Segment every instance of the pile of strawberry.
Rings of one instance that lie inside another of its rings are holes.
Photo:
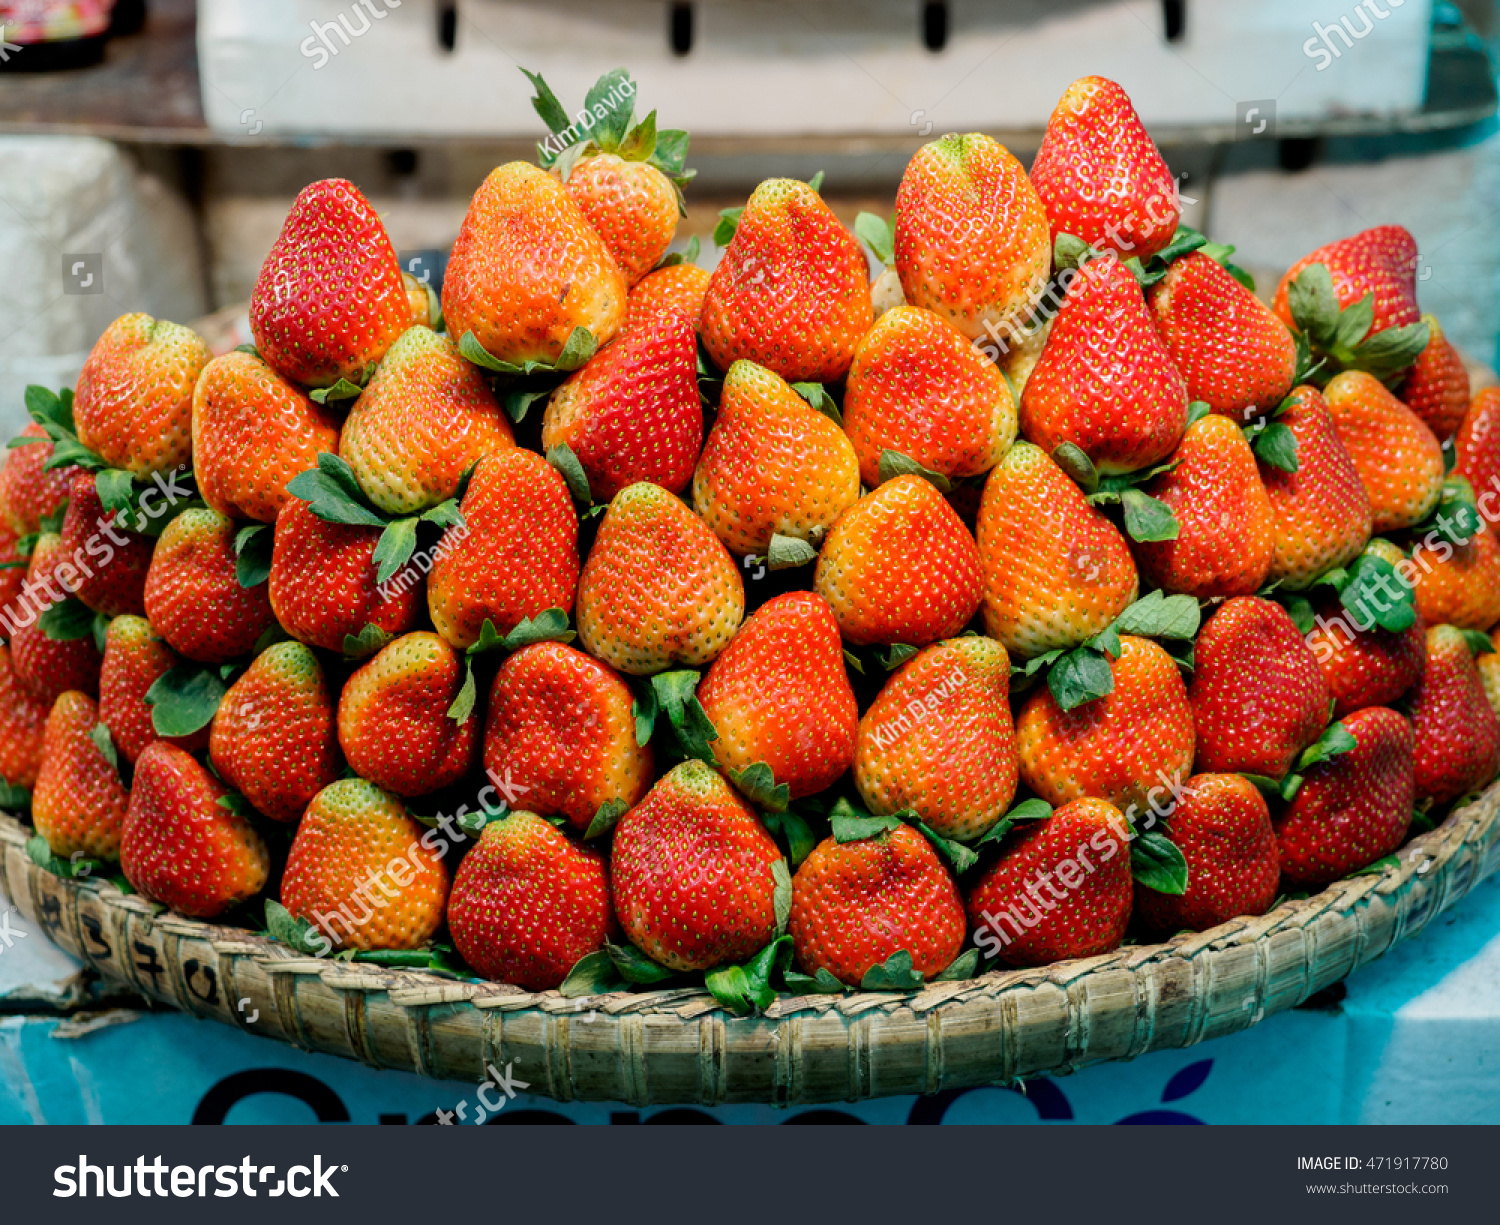
[[[352,183],[323,180],[301,192],[259,276],[250,310],[255,345],[215,357],[190,329],[135,313],[110,325],[71,392],[28,391],[29,425],[1,470],[0,768],[8,807],[30,805],[37,862],[68,876],[93,871],[185,915],[258,925],[303,952],[416,965],[577,994],[696,977],[732,1010],[762,1009],[778,990],[912,989],[927,980],[1105,953],[1129,939],[1204,929],[1374,866],[1500,771],[1500,657],[1486,636],[1500,619],[1500,550],[1488,510],[1500,488],[1500,390],[1474,395],[1457,354],[1415,302],[1415,243],[1386,225],[1316,250],[1287,273],[1268,308],[1225,247],[1180,224],[1175,182],[1118,85],[1086,77],[1062,98],[1030,174],[990,137],[948,135],[921,148],[904,171],[892,222],[862,214],[856,227],[883,274],[808,182],[770,179],[721,221],[715,272],[668,252],[680,214],[687,135],[633,119],[634,83],[620,70],[590,92],[588,140],[493,170],[472,199],[437,298],[401,272],[381,222]],[[556,133],[571,120],[538,78],[536,110]]]

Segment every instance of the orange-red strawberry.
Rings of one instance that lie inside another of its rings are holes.
[[[318,453],[338,451],[340,426],[333,412],[315,403],[254,354],[236,351],[214,358],[200,376],[194,392],[192,423],[194,476],[202,497],[212,508],[229,517],[273,523],[281,506],[290,498],[285,485],[298,474],[316,466]]]
[[[37,440],[22,442],[8,450],[0,471],[0,511],[12,531],[18,536],[32,535],[40,531],[42,519],[53,515],[67,502],[73,478],[80,470],[73,466],[51,469],[45,467],[55,451],[41,424],[31,423],[22,430],[17,440]]]
[[[62,523],[60,549],[77,576],[71,585],[74,594],[89,608],[107,617],[144,613],[143,595],[155,541],[119,526],[116,514],[107,513],[98,495],[93,473],[80,473],[73,479],[68,506]]]
[[[215,769],[224,781],[242,793],[254,808],[275,820],[296,823],[315,795],[338,778],[341,766],[334,704],[315,653],[301,642],[281,642],[264,649],[225,693],[213,721],[208,750]]]
[[[389,584],[379,585],[373,555],[382,532],[379,528],[334,524],[317,518],[306,501],[293,497],[278,512],[268,588],[271,606],[279,623],[293,636],[310,645],[337,651],[343,650],[346,636],[358,636],[368,624],[391,637],[408,631],[417,623],[421,586],[401,583],[396,576]]]
[[[1379,534],[1411,527],[1425,519],[1436,506],[1442,492],[1445,466],[1440,442],[1418,416],[1392,395],[1376,377],[1362,371],[1347,371],[1332,378],[1323,394],[1339,437],[1352,460],[1368,496],[1372,513],[1372,532]]]
[[[494,169],[474,195],[451,254],[443,283],[442,308],[448,335],[461,339],[469,331],[494,358],[519,365],[527,361],[556,362],[575,328],[585,327],[602,346],[614,337],[624,324],[627,286],[615,260],[578,205],[556,177],[527,163],[513,162]]]
[[[1277,895],[1280,863],[1276,838],[1266,802],[1252,782],[1237,774],[1198,774],[1189,779],[1168,817],[1171,839],[1187,862],[1187,885],[1182,895],[1172,895],[1136,884],[1133,912],[1148,932],[1168,937],[1183,930],[1203,931],[1241,915],[1261,915],[1270,909]]]
[[[12,665],[17,679],[28,692],[49,705],[63,692],[76,689],[91,696],[97,695],[101,656],[90,633],[74,639],[51,639],[41,627],[42,616],[53,605],[68,597],[69,588],[59,581],[58,566],[66,560],[60,549],[60,536],[46,532],[38,538],[30,560],[25,589],[11,610],[12,623],[8,626]]]
[[[47,717],[39,769],[32,794],[32,817],[37,830],[46,840],[54,855],[66,858],[79,854],[102,861],[118,858],[129,797],[118,770],[96,737],[109,734],[99,721],[96,705],[90,697],[75,690],[60,694]]]
[[[314,387],[331,386],[341,378],[362,383],[367,365],[378,361],[412,321],[413,312],[398,262],[383,224],[358,187],[344,179],[328,179],[311,183],[298,194],[260,271],[250,300],[249,321],[260,356],[285,378]]]
[[[1138,596],[1138,574],[1128,546],[1113,523],[1087,502],[1081,490],[1045,452],[1030,443],[1017,442],[986,480],[977,522],[977,537],[984,578],[983,608],[986,631],[1014,654],[1030,658],[1053,649],[1075,646],[1107,628]]]
[[[550,395],[540,435],[545,451],[564,444],[572,450],[583,468],[593,500],[604,502],[635,481],[647,480],[680,495],[691,479],[703,440],[703,416],[696,383],[697,350],[693,323],[682,314],[666,313],[639,322],[565,381]]]
[[[646,161],[624,159],[614,152],[585,153],[571,168],[564,179],[566,188],[615,259],[628,287],[636,284],[660,261],[674,238],[679,215],[679,195],[670,177]]]
[[[1010,664],[1004,647],[987,637],[969,636],[936,643],[917,654],[890,677],[859,723],[854,768],[856,785],[863,800],[876,814],[889,814],[911,808],[922,822],[945,837],[971,842],[992,827],[1009,809],[1017,788],[1019,761],[1009,699]]]
[[[599,849],[578,844],[546,820],[530,811],[518,811],[486,825],[475,847],[465,855],[455,875],[446,914],[456,950],[479,975],[537,992],[556,989],[579,959],[597,950],[618,930],[611,902],[607,859]]]
[[[1051,266],[1052,248],[1047,214],[1022,165],[1001,145],[988,136],[972,133],[965,135],[949,134],[922,147],[907,165],[896,198],[893,257],[907,303],[936,312],[971,340],[988,334],[992,340],[1007,340],[1010,329],[1027,321],[1045,287]]]
[[[125,615],[114,618],[108,626],[99,683],[98,719],[108,728],[119,754],[133,765],[147,745],[160,738],[153,725],[153,707],[144,700],[147,692],[157,679],[182,660],[153,630],[144,617]],[[208,746],[208,728],[187,736],[167,739],[192,753]]]
[[[45,725],[49,714],[49,705],[27,691],[19,682],[12,667],[10,649],[0,643],[0,779],[12,787],[29,789],[34,786],[41,761]]]
[[[814,575],[814,590],[829,602],[844,638],[853,645],[902,643],[919,647],[958,634],[979,609],[984,581],[975,539],[935,487],[920,476],[904,475],[890,480],[849,508],[835,524],[822,549]]]
[[[1432,547],[1420,545],[1416,557],[1420,572],[1414,574],[1414,596],[1417,609],[1429,626],[1447,624],[1486,632],[1500,620],[1500,541],[1489,523],[1481,523],[1476,534],[1465,544],[1453,545],[1439,537]]]
[[[1421,316],[1416,302],[1415,279],[1418,256],[1415,238],[1399,225],[1381,225],[1318,248],[1292,266],[1279,283],[1272,307],[1286,325],[1294,326],[1288,299],[1288,288],[1307,267],[1318,262],[1328,268],[1340,309],[1347,308],[1373,293],[1373,323],[1369,334],[1417,322]]]
[[[1043,141],[1031,168],[1030,180],[1046,209],[1053,238],[1069,233],[1099,250],[1108,249],[1144,260],[1166,246],[1175,231],[1180,211],[1175,180],[1123,89],[1111,79],[1089,75],[1070,84],[1049,119]]]
[[[414,632],[390,642],[345,682],[337,707],[338,741],[351,767],[362,777],[400,796],[418,796],[457,782],[473,763],[480,727],[472,709],[461,720],[449,714],[465,682],[465,664],[451,646],[433,632]]]
[[[675,497],[659,487],[645,482],[626,487],[610,502],[580,577],[577,595],[577,624],[581,645],[615,669],[634,675],[649,675],[675,664],[691,667],[707,664],[721,652],[739,627],[744,611],[744,586],[737,567],[713,532]]]
[[[981,951],[1011,966],[1037,966],[1065,959],[1095,956],[1120,946],[1131,915],[1133,891],[1129,851],[1130,832],[1119,809],[1104,800],[1090,797],[1072,801],[1044,820],[1027,822],[1003,846],[1000,856],[983,871],[966,896],[967,917]]]
[[[626,328],[632,328],[662,312],[680,314],[696,327],[712,273],[691,263],[680,263],[660,268],[646,275],[630,290],[627,300]]]
[[[1444,334],[1436,316],[1424,313],[1420,320],[1428,325],[1429,339],[1398,389],[1399,398],[1427,424],[1440,441],[1445,441],[1457,431],[1470,405],[1470,380],[1461,356]]]
[[[1415,737],[1414,763],[1415,793],[1418,800],[1439,805],[1486,786],[1500,769],[1500,719],[1490,707],[1467,641],[1459,628],[1438,624],[1427,631],[1425,671],[1409,698],[1410,717]]]
[[[1317,739],[1328,721],[1331,694],[1314,654],[1285,610],[1275,603],[1256,597],[1237,597],[1220,606],[1204,626],[1197,640],[1190,693],[1197,738],[1197,767],[1200,772],[1257,774],[1277,780],[1284,776],[1303,749]]]
[[[210,919],[261,892],[269,873],[269,854],[263,839],[245,819],[218,802],[228,790],[184,750],[158,740],[144,750],[137,761],[120,846],[120,864],[129,883],[148,900],[164,903],[178,913],[195,918]]]
[[[1352,458],[1339,436],[1327,406],[1315,387],[1298,386],[1277,422],[1288,427],[1296,441],[1297,470],[1293,473],[1263,461],[1260,470],[1274,513],[1275,548],[1269,578],[1292,590],[1305,589],[1329,570],[1348,564],[1363,549],[1371,534],[1372,512],[1369,499]]]
[[[966,927],[963,904],[954,881],[926,838],[906,825],[864,839],[841,843],[830,836],[810,852],[793,879],[789,927],[798,968],[810,976],[823,969],[848,986],[859,986],[867,972],[886,963],[896,952],[908,953],[913,970],[930,979],[943,971],[961,953]]]
[[[145,610],[151,625],[179,655],[205,663],[223,663],[249,652],[273,622],[266,582],[242,588],[237,577],[236,524],[216,511],[204,507],[183,511],[164,530],[153,552],[145,588]]]
[[[204,341],[188,328],[138,313],[118,317],[95,343],[79,375],[73,413],[79,441],[112,467],[128,470],[138,478],[184,465],[190,460],[193,386],[212,355]]]
[[[1162,793],[1180,783],[1192,770],[1195,740],[1194,714],[1177,664],[1163,648],[1148,639],[1121,634],[1119,658],[1108,661],[1113,677],[1113,691],[1065,711],[1048,686],[1041,686],[1026,699],[1015,722],[1021,777],[1036,794],[1056,806],[1086,796],[1100,797],[1129,812],[1160,806]]]
[[[930,311],[902,305],[887,311],[858,344],[849,373],[843,407],[845,428],[856,450],[863,482],[872,488],[880,482],[881,453],[893,450],[948,478],[972,477],[992,469],[1014,440],[1017,427],[1016,404],[1002,375],[957,329]]]
[[[1148,299],[1155,325],[1172,360],[1183,377],[1189,400],[1206,402],[1211,411],[1245,421],[1277,405],[1292,388],[1297,362],[1295,341],[1283,322],[1220,263],[1197,250],[1171,263],[1163,277],[1149,290]]]
[[[463,648],[478,642],[484,621],[491,620],[501,635],[508,634],[519,622],[552,608],[572,609],[579,578],[578,518],[565,482],[559,472],[532,451],[509,448],[478,463],[460,506],[465,526],[450,528],[433,554],[427,587],[427,605],[435,628],[453,646]],[[405,581],[399,571],[389,585]]]
[[[411,321],[415,326],[436,327],[440,316],[440,308],[436,294],[425,281],[420,280],[408,271],[402,269],[401,278],[411,312]]]
[[[332,948],[416,950],[427,945],[441,924],[450,880],[440,852],[423,847],[424,827],[407,814],[399,799],[362,778],[335,781],[317,793],[297,827],[280,885],[280,901],[293,916],[311,923]]]
[[[756,187],[742,213],[735,234],[710,280],[699,321],[703,343],[713,361],[725,371],[737,360],[751,360],[791,381],[833,382],[846,374],[857,344],[873,322],[867,260],[856,238],[840,224],[813,186],[793,179],[770,179]]]
[[[1334,701],[1333,717],[1337,719],[1365,707],[1387,705],[1396,701],[1420,678],[1425,664],[1426,623],[1419,612],[1410,628],[1398,633],[1382,629],[1375,621],[1370,610],[1361,609],[1363,615],[1343,608],[1336,598],[1328,597],[1317,604],[1315,625],[1306,638],[1324,676]]]
[[[1111,255],[1082,265],[1053,321],[1043,354],[1026,382],[1020,405],[1020,426],[1025,437],[1050,454],[1064,441],[1080,447],[1102,473],[1131,472],[1165,460],[1179,444],[1187,424],[1188,398],[1185,385],[1155,327],[1138,283],[1124,264]]]
[[[693,507],[730,551],[742,555],[766,555],[776,534],[818,545],[841,514],[860,496],[859,464],[848,438],[831,419],[813,408],[778,375],[750,361],[736,361],[726,375],[717,419],[704,447],[693,480]]]
[[[1455,474],[1465,476],[1477,493],[1500,494],[1500,386],[1485,388],[1476,392],[1463,418],[1455,440]]]
[[[1316,889],[1350,874],[1396,850],[1404,840],[1412,818],[1414,797],[1413,768],[1414,737],[1411,723],[1392,709],[1371,706],[1343,717],[1341,726],[1355,742],[1352,748],[1307,767],[1301,787],[1275,821],[1282,873],[1292,885]]]
[[[602,804],[613,801],[629,807],[640,801],[653,779],[654,752],[650,744],[637,744],[632,691],[618,675],[590,656],[559,642],[539,642],[518,650],[501,664],[491,687],[483,744],[483,766],[490,778],[504,778],[525,808],[544,817],[560,813],[579,831],[587,831]]]
[[[394,516],[423,511],[455,495],[463,474],[479,459],[513,447],[512,427],[478,368],[462,358],[448,340],[424,327],[411,327],[391,346],[369,384],[356,401],[342,429],[338,453],[351,467],[362,490],[378,508]]]
[[[775,597],[750,616],[704,677],[695,694],[719,735],[710,745],[716,761],[732,778],[759,762],[770,766],[776,783],[788,785],[791,800],[818,792],[833,784],[853,763],[859,710],[846,672],[838,624],[825,600],[812,593],[797,591]]]
[[[624,934],[647,956],[671,969],[686,972],[744,961],[772,940],[777,928],[776,892],[789,881],[781,853],[752,810],[711,766],[690,759],[666,774],[637,806],[626,812],[615,829],[610,859],[613,906]]]

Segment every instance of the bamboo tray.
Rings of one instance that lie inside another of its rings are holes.
[[[183,1011],[308,1049],[434,1077],[479,1082],[492,1062],[551,1098],[648,1104],[815,1103],[937,1091],[1073,1071],[1089,1064],[1185,1046],[1247,1028],[1339,980],[1422,928],[1500,866],[1500,782],[1400,851],[1400,867],[1347,879],[1310,898],[1284,903],[1265,916],[1229,922],[1206,932],[1034,970],[998,972],[910,992],[780,997],[761,1018],[734,1018],[702,990],[686,989],[565,999],[556,992],[530,993],[509,985],[462,982],[426,973],[307,958],[254,933],[153,912],[146,902],[101,882],[61,880],[33,864],[25,852],[26,826],[0,813],[0,885],[30,924],[100,972]]]

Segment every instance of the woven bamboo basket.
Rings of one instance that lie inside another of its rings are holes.
[[[29,923],[98,971],[183,1011],[308,1049],[435,1077],[480,1082],[488,1064],[513,1064],[532,1091],[561,1100],[609,1100],[632,1104],[813,1103],[940,1091],[1073,1071],[1085,1065],[1189,1045],[1247,1028],[1306,999],[1420,930],[1500,865],[1500,782],[1401,850],[1398,867],[1347,879],[1308,899],[1285,902],[1263,917],[1242,919],[1159,945],[1129,946],[1104,956],[932,985],[915,992],[780,997],[760,1018],[732,1017],[701,989],[681,989],[569,999],[505,985],[462,982],[422,972],[307,958],[254,933],[165,914],[105,882],[62,880],[35,865],[24,850],[29,831],[12,817],[0,814],[0,884]]]

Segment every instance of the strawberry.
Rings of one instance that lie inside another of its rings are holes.
[[[632,693],[623,680],[600,661],[559,642],[537,642],[514,653],[501,664],[491,687],[483,744],[483,766],[490,778],[505,777],[529,810],[542,816],[563,815],[577,830],[586,832],[602,805],[612,801],[631,807],[642,799],[654,776],[654,753],[651,745],[637,743]]]
[[[420,280],[408,271],[402,270],[401,277],[411,315],[412,325],[434,328],[440,326],[440,306],[436,295],[425,281]]]
[[[721,370],[744,358],[767,368],[789,381],[833,382],[849,369],[856,345],[873,323],[867,260],[856,238],[840,224],[813,186],[790,178],[762,181],[747,201],[734,235],[710,279],[698,325],[706,351]]]
[[[100,737],[108,739],[93,700],[83,693],[69,690],[58,697],[46,719],[40,765],[32,795],[32,820],[54,855],[67,858],[78,854],[108,862],[118,858],[129,795],[111,755],[101,747]]]
[[[1333,714],[1336,720],[1364,707],[1389,705],[1402,696],[1421,676],[1425,663],[1426,623],[1419,612],[1411,626],[1402,632],[1387,631],[1376,624],[1372,609],[1345,610],[1335,597],[1325,597],[1315,605],[1315,626],[1305,637],[1322,671],[1335,704]],[[1372,553],[1379,544],[1381,554],[1398,565],[1404,555],[1386,542],[1372,542]]]
[[[776,535],[805,541],[816,547],[841,514],[858,500],[860,492],[859,462],[846,434],[828,417],[813,408],[778,375],[753,362],[735,361],[725,377],[718,416],[705,444],[693,480],[693,506],[731,553],[766,556]]]
[[[435,628],[452,646],[465,648],[479,641],[484,621],[490,620],[501,635],[550,608],[572,609],[579,578],[578,517],[566,484],[560,473],[535,453],[518,448],[508,448],[479,462],[460,506],[465,525],[450,527],[434,553],[427,588],[428,608]]]
[[[1440,442],[1418,416],[1393,396],[1375,376],[1361,371],[1347,371],[1334,377],[1324,390],[1324,398],[1339,437],[1352,460],[1368,496],[1372,513],[1372,532],[1379,534],[1411,527],[1425,519],[1438,504],[1446,471]]]
[[[1168,265],[1165,275],[1149,290],[1148,300],[1156,328],[1175,366],[1182,374],[1189,400],[1206,402],[1211,410],[1243,422],[1277,405],[1292,389],[1297,363],[1296,344],[1285,324],[1220,263],[1201,251],[1194,251]]]
[[[29,560],[20,552],[20,539],[3,524],[3,513],[0,513],[0,639],[5,636],[5,624],[14,622],[18,611],[15,607],[24,589]]]
[[[1275,549],[1269,578],[1292,590],[1305,589],[1330,570],[1347,564],[1362,551],[1371,533],[1372,510],[1358,470],[1338,434],[1328,407],[1317,390],[1305,385],[1294,390],[1278,420],[1295,437],[1297,470],[1293,473],[1263,461],[1260,469],[1274,514]]]
[[[160,738],[154,729],[153,709],[144,696],[157,679],[182,661],[180,656],[157,635],[144,617],[124,615],[112,619],[107,631],[99,682],[98,717],[109,731],[121,757],[133,764],[147,745]],[[192,753],[208,745],[208,729],[187,736],[167,739]]]
[[[316,466],[318,452],[338,452],[340,426],[335,414],[312,401],[257,356],[235,350],[209,361],[194,389],[192,423],[194,475],[204,501],[225,516],[274,523],[278,511],[289,498],[286,484],[299,473]]]
[[[102,334],[82,366],[72,409],[79,442],[111,467],[129,470],[137,478],[186,465],[190,459],[193,386],[212,355],[203,340],[186,327],[138,313],[120,316]]]
[[[690,759],[663,776],[638,805],[625,813],[616,826],[610,858],[612,900],[625,936],[650,958],[674,971],[688,972],[746,960],[776,935],[778,877],[787,872],[780,852],[751,809],[709,765]]]
[[[278,511],[268,589],[271,606],[277,620],[289,633],[309,645],[337,651],[344,649],[346,636],[358,636],[368,624],[389,637],[404,633],[416,626],[421,585],[378,584],[373,555],[381,534],[381,528],[333,524],[316,517],[306,501],[293,497]]]
[[[975,476],[992,469],[1014,440],[1017,426],[1016,404],[999,370],[981,355],[957,329],[932,312],[902,305],[885,313],[858,344],[849,373],[843,408],[845,426],[859,459],[862,482],[873,488],[880,483],[880,461],[884,451],[896,451],[949,479]]]
[[[291,915],[313,924],[334,948],[416,950],[427,945],[441,924],[450,880],[440,853],[423,846],[424,827],[407,814],[400,801],[364,779],[346,779],[330,783],[316,794],[298,825],[288,853],[279,898]]]
[[[1470,629],[1487,630],[1500,620],[1500,542],[1490,524],[1480,523],[1478,532],[1467,542],[1456,546],[1439,537],[1432,547],[1421,547],[1417,555],[1422,573],[1415,575],[1414,597],[1417,609],[1429,626],[1447,624]]]
[[[1194,716],[1176,661],[1160,646],[1148,639],[1120,634],[1120,655],[1108,663],[1113,676],[1113,691],[1065,711],[1049,687],[1039,687],[1025,700],[1015,723],[1021,778],[1038,796],[1057,806],[1085,796],[1100,796],[1131,814],[1160,803],[1152,798],[1189,775],[1193,764],[1195,737]]]
[[[1045,207],[1054,240],[1061,234],[1073,235],[1098,250],[1108,249],[1144,260],[1166,246],[1173,236],[1180,212],[1175,181],[1124,90],[1116,83],[1100,76],[1086,76],[1070,84],[1048,121],[1045,134],[1031,169],[1030,180]]]
[[[1274,555],[1273,511],[1253,453],[1238,425],[1227,417],[1209,414],[1191,423],[1172,458],[1174,466],[1147,482],[1144,492],[1169,506],[1179,526],[1176,539],[1154,542],[1138,542],[1132,547],[1140,570],[1150,584],[1170,592],[1190,594],[1201,599],[1253,594],[1264,583]]]
[[[1279,282],[1272,308],[1287,326],[1294,327],[1288,296],[1289,285],[1311,264],[1323,264],[1330,272],[1339,308],[1348,308],[1373,293],[1373,322],[1369,334],[1418,322],[1420,314],[1416,301],[1415,278],[1418,256],[1416,242],[1409,232],[1398,225],[1382,225],[1318,248],[1292,266]]]
[[[1189,779],[1169,816],[1170,836],[1188,864],[1186,892],[1175,896],[1136,884],[1133,911],[1147,931],[1165,938],[1183,930],[1204,931],[1238,916],[1265,914],[1277,897],[1280,859],[1267,802],[1250,781],[1236,774],[1198,774]]]
[[[894,260],[907,303],[933,311],[971,339],[986,335],[1002,341],[1035,310],[1050,273],[1052,249],[1046,212],[1023,167],[1006,148],[983,134],[949,135],[923,146],[906,166],[897,195],[894,234]]]
[[[848,986],[859,987],[867,971],[884,965],[897,951],[909,954],[912,970],[930,979],[943,971],[961,952],[966,930],[964,906],[953,880],[927,839],[906,825],[863,839],[843,843],[830,836],[810,852],[793,879],[789,926],[798,967],[809,976],[823,969]]]
[[[1436,316],[1424,313],[1420,320],[1428,325],[1429,342],[1418,356],[1398,389],[1399,398],[1444,442],[1455,434],[1464,418],[1470,404],[1470,380],[1461,356],[1445,336]]]
[[[1475,664],[1485,695],[1492,710],[1500,717],[1500,654],[1493,651],[1475,657]]]
[[[788,785],[791,800],[810,795],[831,786],[854,762],[858,708],[845,668],[839,627],[827,603],[816,594],[798,591],[776,596],[751,615],[706,673],[695,694],[719,735],[710,745],[719,766],[733,779],[758,762],[769,766],[777,784]]]
[[[610,151],[583,155],[563,178],[566,188],[615,259],[628,286],[635,286],[663,258],[675,235],[679,212],[679,194],[671,179],[659,169],[645,161],[625,159]]]
[[[1108,627],[1137,597],[1139,581],[1129,548],[1113,523],[1088,503],[1082,491],[1046,453],[1028,442],[1017,442],[987,477],[977,521],[977,538],[984,579],[983,609],[986,631],[1016,656],[1030,657],[1079,644]]]
[[[272,819],[295,824],[314,797],[339,777],[341,766],[334,705],[316,654],[301,642],[279,642],[262,651],[225,693],[213,721],[208,751],[215,770],[224,781],[242,793],[254,808]]]
[[[1203,626],[1195,648],[1195,667],[1189,693],[1197,732],[1197,767],[1200,772],[1257,774],[1274,779],[1282,779],[1304,748],[1318,738],[1328,721],[1331,695],[1316,658],[1284,608],[1259,597],[1236,597],[1221,605]]]
[[[13,609],[15,622],[10,631],[11,662],[18,682],[32,695],[49,705],[64,691],[75,690],[96,696],[102,658],[91,634],[64,640],[50,638],[41,627],[42,618],[49,608],[67,598],[69,588],[59,583],[58,567],[67,563],[60,547],[60,536],[44,532],[38,539],[31,555],[25,590]]]
[[[60,550],[76,570],[77,577],[72,586],[75,596],[91,609],[107,617],[144,613],[143,593],[155,541],[119,526],[117,514],[107,514],[96,490],[94,474],[81,472],[74,478],[61,530]]]
[[[1500,387],[1489,387],[1476,392],[1456,435],[1454,472],[1467,478],[1475,491],[1483,493],[1500,493]]]
[[[265,582],[246,588],[238,582],[234,522],[210,508],[187,509],[170,522],[155,545],[145,587],[145,611],[152,626],[181,656],[206,663],[223,663],[248,653],[274,622]]]
[[[614,338],[624,324],[627,285],[615,260],[572,196],[553,176],[528,163],[512,162],[494,169],[474,195],[453,248],[443,284],[442,307],[448,335],[462,338],[468,331],[497,360],[518,364],[530,361],[556,363],[575,328],[584,327],[601,346]]]
[[[164,903],[177,913],[207,920],[258,894],[269,875],[269,854],[263,839],[243,817],[219,803],[228,790],[183,749],[158,740],[144,749],[137,762],[120,844],[120,863],[127,880],[146,900]]]
[[[1486,786],[1500,769],[1500,720],[1490,706],[1462,630],[1448,625],[1436,625],[1427,631],[1425,672],[1410,694],[1409,709],[1415,740],[1413,764],[1416,798],[1425,804],[1440,805]]]
[[[346,419],[339,442],[339,455],[347,461],[366,496],[381,510],[393,515],[406,515],[425,510],[455,495],[463,474],[478,460],[514,446],[512,428],[478,368],[463,359],[448,340],[423,327],[412,327],[393,344]]]
[[[1355,743],[1349,750],[1307,767],[1302,784],[1275,823],[1282,873],[1292,885],[1312,889],[1323,887],[1395,851],[1405,839],[1413,813],[1413,730],[1410,723],[1393,709],[1370,707],[1353,712],[1342,720],[1342,726]]]
[[[888,814],[910,809],[937,834],[967,842],[980,837],[1006,813],[1016,792],[1019,764],[1009,698],[1009,661],[1004,648],[989,638],[970,636],[939,642],[918,653],[890,677],[859,723],[854,768],[859,794],[874,813]]]
[[[677,499],[660,487],[644,482],[623,489],[610,503],[580,577],[577,595],[577,626],[582,646],[616,670],[635,675],[649,675],[676,664],[691,668],[708,663],[720,653],[738,629],[744,610],[744,587],[736,565],[709,528]]]
[[[260,356],[287,380],[315,387],[332,386],[342,379],[363,383],[368,365],[378,361],[412,321],[413,311],[390,238],[372,207],[354,184],[339,178],[312,182],[299,193],[259,273],[250,299],[249,322]]]
[[[1020,425],[1024,436],[1050,454],[1064,441],[1083,449],[1101,473],[1121,473],[1148,467],[1169,457],[1178,444],[1187,425],[1188,399],[1185,384],[1155,328],[1137,280],[1124,265],[1112,256],[1086,262],[1069,283],[1067,294],[1052,323],[1045,349],[1028,379],[1020,403]]]
[[[1003,844],[1001,855],[984,869],[965,897],[968,920],[980,949],[1009,966],[1036,966],[1067,959],[1094,956],[1115,949],[1124,938],[1131,911],[1133,891],[1129,848],[1130,832],[1120,811],[1105,800],[1090,797],[1073,800],[1042,821],[1030,821]]]
[[[711,277],[710,272],[691,263],[680,263],[663,267],[649,273],[630,290],[627,299],[627,330],[663,312],[683,315],[695,328]]]
[[[592,498],[606,502],[627,485],[645,479],[679,495],[689,485],[703,440],[703,416],[696,383],[697,350],[693,324],[686,316],[668,312],[639,322],[553,391],[543,420],[541,440],[545,451],[564,444],[574,452],[585,474]]]
[[[546,820],[530,811],[517,811],[486,825],[475,847],[460,861],[446,913],[457,951],[479,975],[536,992],[557,989],[571,968],[583,957],[602,948],[606,939],[618,932],[611,901],[607,858],[598,848],[580,845]]]
[[[958,634],[978,611],[982,592],[982,574],[976,541],[935,487],[917,475],[902,475],[890,480],[849,508],[836,522],[821,551],[814,576],[814,590],[830,604],[844,638],[853,645],[902,643],[919,647]]]
[[[22,537],[39,533],[43,519],[51,517],[66,505],[74,478],[81,470],[72,466],[50,469],[44,468],[55,452],[43,426],[33,422],[26,426],[6,454],[0,473],[0,511],[13,534]]]
[[[11,787],[30,789],[34,786],[41,762],[45,727],[50,709],[45,702],[29,693],[20,683],[13,670],[10,649],[0,643],[0,778]]]

